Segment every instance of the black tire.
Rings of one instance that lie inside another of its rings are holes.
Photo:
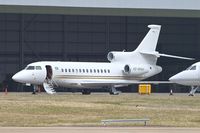
[[[83,95],[90,95],[91,93],[92,92],[88,89],[83,89],[82,92]]]

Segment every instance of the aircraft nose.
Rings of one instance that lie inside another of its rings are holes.
[[[12,79],[17,82],[19,82],[21,79],[22,78],[20,73],[19,72],[17,73],[16,74],[12,76]]]
[[[29,80],[29,76],[25,73],[24,72],[23,70],[15,74],[12,78],[14,81],[22,83],[27,83],[25,82]]]
[[[183,75],[179,73],[169,78],[169,81],[174,81],[172,82],[180,80],[184,77],[181,76]]]
[[[175,78],[177,77],[173,76],[169,78],[169,81],[173,81],[177,79]]]

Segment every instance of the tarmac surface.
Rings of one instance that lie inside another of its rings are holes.
[[[103,133],[101,132],[106,133],[200,133],[200,128],[185,128],[177,127],[179,128],[173,127],[0,127],[0,133]]]

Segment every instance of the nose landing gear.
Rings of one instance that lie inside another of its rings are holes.
[[[200,87],[198,86],[194,87],[193,85],[191,88],[191,90],[188,96],[195,96],[195,92],[199,89],[200,89]]]

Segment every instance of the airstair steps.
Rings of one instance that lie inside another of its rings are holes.
[[[44,81],[43,86],[45,90],[48,94],[55,94],[56,92],[53,87],[54,86],[46,82],[45,83]]]

